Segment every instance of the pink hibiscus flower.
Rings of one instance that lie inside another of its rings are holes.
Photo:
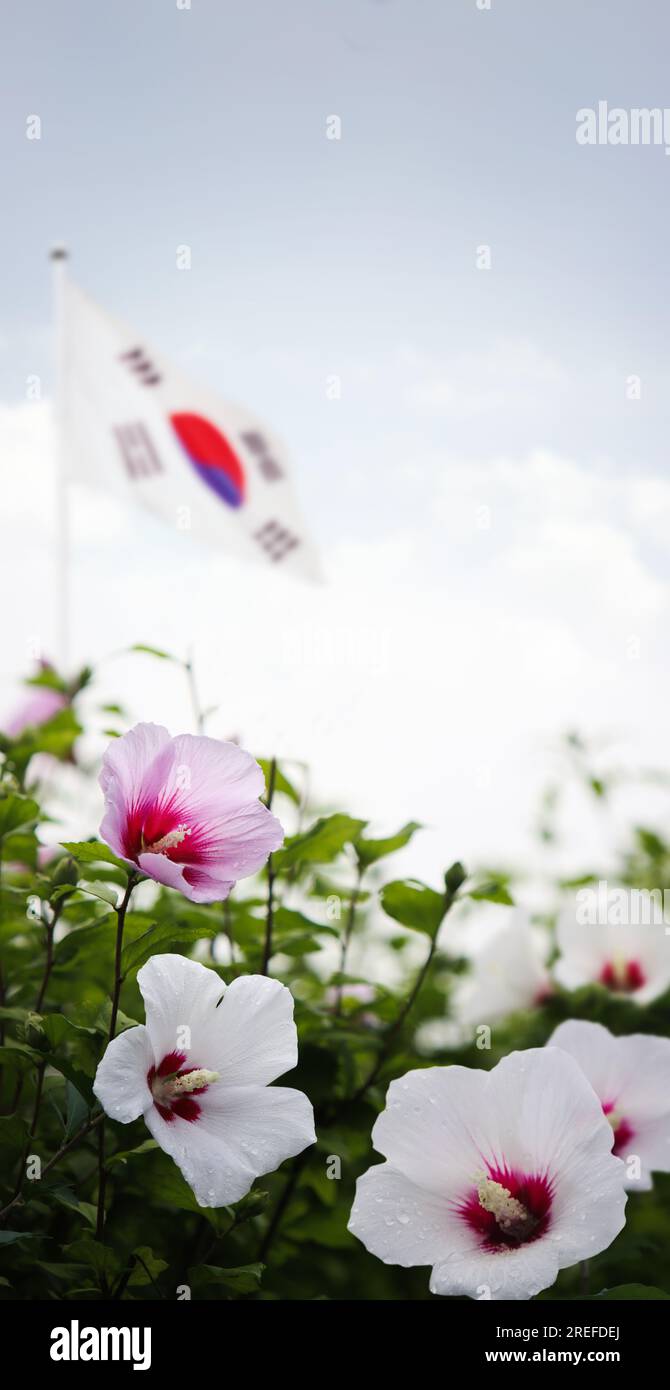
[[[4,731],[8,737],[16,739],[28,728],[39,727],[47,722],[67,706],[69,702],[65,694],[46,686],[36,686],[30,688],[20,703],[5,722]]]
[[[114,852],[160,883],[177,889],[195,903],[225,900],[237,880],[257,872],[285,838],[280,823],[258,799],[264,790],[263,772],[251,755],[236,745],[203,736],[181,735],[173,739],[164,727],[143,722],[108,746],[99,778],[107,808],[99,833]]]

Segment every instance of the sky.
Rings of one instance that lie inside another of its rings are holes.
[[[54,644],[52,349],[48,247],[62,241],[71,249],[71,275],[96,299],[204,384],[257,410],[290,445],[296,491],[323,561],[327,584],[313,589],[204,549],[151,518],[79,487],[72,495],[73,658],[100,661],[99,690],[123,697],[133,716],[185,728],[190,715],[183,684],[147,658],[106,659],[136,641],[194,653],[204,705],[218,705],[210,731],[238,735],[257,752],[310,762],[313,792],[321,804],[348,808],[388,830],[413,817],[428,827],[403,860],[407,870],[434,877],[456,856],[473,863],[525,859],[538,795],[552,770],[556,738],[568,727],[611,740],[614,756],[630,764],[666,765],[669,475],[668,470],[667,218],[670,165],[664,146],[578,145],[576,113],[584,107],[664,107],[670,20],[657,0],[492,0],[488,10],[471,0],[252,0],[242,6],[208,0],[101,0],[26,0],[2,7],[3,82],[0,127],[4,198],[0,370],[3,564],[12,597],[3,614],[2,700],[6,703],[36,644],[48,654]],[[595,829],[580,802],[567,831],[573,861],[622,828]],[[620,815],[664,813],[630,793]],[[177,270],[176,249],[191,247],[191,270]],[[25,137],[32,116],[41,119],[41,139]],[[480,247],[490,248],[490,269],[477,268]],[[332,116],[341,122],[340,139],[326,138]]]

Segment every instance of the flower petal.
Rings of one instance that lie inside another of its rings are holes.
[[[431,1287],[436,1293],[476,1297],[527,1298],[552,1284],[559,1269],[599,1252],[609,1245],[624,1225],[624,1165],[611,1154],[613,1135],[596,1094],[572,1057],[552,1047],[511,1054],[488,1073],[459,1067],[433,1068],[412,1072],[389,1086],[386,1109],[374,1125],[374,1146],[390,1158],[392,1167],[430,1198],[444,1203],[446,1253],[435,1262]],[[491,1250],[463,1215],[463,1200],[483,1170],[542,1177],[551,1195],[546,1230],[516,1249]],[[355,1218],[359,1233],[370,1222],[375,1242],[378,1237],[367,1199],[371,1190],[375,1203],[383,1207],[383,1197],[373,1185],[383,1180],[377,1178],[358,1187]],[[390,1232],[399,1213],[387,1212]],[[383,1258],[394,1259],[390,1243]],[[404,1257],[409,1261],[409,1242]]]
[[[555,979],[570,990],[587,983],[600,980],[604,968],[617,959],[636,962],[640,966],[645,983],[630,991],[629,997],[642,1006],[660,996],[670,985],[670,939],[663,924],[638,920],[632,900],[627,910],[621,905],[621,912],[627,911],[630,920],[624,923],[616,921],[589,921],[585,923],[579,919],[576,903],[563,909],[558,919],[556,937],[561,954],[554,968]],[[631,899],[629,890],[619,890]]]
[[[652,1171],[670,1171],[670,1039],[640,1034],[616,1037],[601,1025],[580,1020],[569,1020],[558,1026],[547,1045],[567,1051],[573,1057],[610,1113],[616,1112],[633,1132],[625,1148],[616,1151],[625,1164],[630,1157],[640,1160],[640,1177],[631,1176],[634,1170],[627,1166],[627,1187],[643,1191],[652,1186],[650,1175]]]
[[[532,1172],[547,1172],[552,1181],[553,1191],[550,1227],[543,1240],[555,1245],[559,1269],[607,1249],[625,1223],[624,1165],[611,1153],[613,1133],[595,1093],[572,1057],[553,1047],[514,1053],[502,1060],[490,1075],[496,1078],[495,1095],[499,1153],[510,1167]]]
[[[145,852],[138,855],[137,863],[142,872],[156,881],[168,887],[176,888],[190,898],[184,879],[184,865],[176,863],[165,855],[160,853]]]
[[[290,990],[277,980],[259,975],[238,977],[228,986],[218,1013],[218,1031],[214,1059],[210,1065],[220,1072],[221,1082],[227,1086],[266,1085],[296,1067],[298,1059],[297,1030],[293,1019],[294,1001]]]
[[[472,1181],[473,1174],[482,1168],[482,1154],[479,1142],[482,1116],[486,1109],[488,1073],[459,1066],[427,1068],[410,1072],[400,1079],[392,1081],[388,1089],[385,1109],[378,1117],[372,1131],[372,1139],[375,1149],[389,1159],[392,1165],[421,1187],[450,1196],[458,1196]]]
[[[408,1266],[434,1264],[447,1256],[454,1243],[455,1220],[448,1199],[419,1187],[386,1161],[370,1169],[358,1179],[348,1228],[370,1252],[386,1263]]]
[[[557,1248],[543,1239],[504,1252],[490,1254],[481,1249],[474,1251],[456,1250],[433,1268],[430,1283],[430,1292],[444,1296],[468,1296],[475,1299],[526,1300],[554,1284],[559,1269]]]
[[[175,954],[166,953],[152,957],[138,972],[137,980],[145,1003],[147,1029],[151,1040],[156,1066],[168,1054],[176,1051],[186,1053],[189,1065],[215,1069],[212,1058],[216,1056],[221,1029],[219,1004],[227,988],[214,971],[197,962]]]
[[[159,798],[162,792],[160,773],[156,771],[156,761],[161,751],[172,743],[167,728],[151,723],[140,723],[122,737],[111,741],[104,755],[99,781],[106,801],[106,813],[100,827],[100,835],[118,855],[126,856],[125,831],[131,809],[139,803]]]
[[[544,963],[546,944],[536,933],[526,912],[518,909],[511,912],[508,920],[474,956],[471,971],[456,990],[455,1011],[459,1020],[470,1025],[484,1021],[491,1022],[512,1012],[531,1007],[550,988],[550,977]]]
[[[195,870],[201,867],[220,880],[236,881],[257,872],[266,862],[269,855],[280,847],[284,838],[283,828],[277,818],[260,802],[256,800],[223,816],[214,817],[202,823],[197,842],[197,858],[193,861]]]
[[[602,1103],[616,1100],[622,1080],[615,1053],[614,1036],[602,1025],[581,1020],[569,1020],[559,1025],[549,1039],[547,1046],[558,1048],[570,1054],[578,1064],[593,1087]]]
[[[235,881],[227,880],[224,876],[218,877],[213,873],[197,867],[178,863],[161,853],[144,852],[138,856],[138,864],[142,871],[156,881],[164,885],[178,890],[191,901],[198,903],[207,903],[224,901],[235,885]]]
[[[184,735],[173,738],[161,751],[156,770],[162,784],[166,798],[176,797],[181,808],[186,808],[197,823],[204,823],[232,813],[259,798],[264,793],[265,783],[262,770],[251,754],[232,743],[201,735]]]
[[[121,1123],[130,1123],[153,1106],[153,1102],[146,1075],[155,1060],[147,1028],[142,1024],[123,1032],[110,1042],[98,1067],[93,1085],[93,1091],[106,1113],[113,1119]]]
[[[305,1094],[287,1088],[254,1086],[225,1088],[215,1083],[202,1098],[201,1114],[194,1123],[177,1117],[167,1124],[154,1107],[146,1118],[151,1134],[177,1164],[201,1206],[214,1207],[238,1201],[249,1191],[256,1177],[273,1170],[287,1158],[296,1155],[315,1140],[312,1108]]]
[[[229,880],[224,876],[219,876],[213,871],[209,872],[201,867],[189,865],[184,868],[182,891],[190,900],[199,903],[224,902],[235,885],[235,880]]]
[[[38,727],[45,723],[67,706],[68,700],[65,694],[47,687],[38,687],[30,688],[30,693],[26,693],[19,706],[3,726],[3,732],[10,738],[16,738],[27,728]]]

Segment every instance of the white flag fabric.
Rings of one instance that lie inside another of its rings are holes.
[[[137,335],[102,310],[68,279],[63,294],[62,418],[64,466],[68,478],[142,504],[173,527],[212,544],[228,555],[261,562],[308,579],[320,578],[316,553],[308,538],[289,480],[285,447],[248,410],[221,400],[215,393],[194,384]]]

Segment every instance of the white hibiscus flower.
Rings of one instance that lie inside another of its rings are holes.
[[[582,922],[575,904],[565,908],[559,916],[556,935],[560,956],[554,967],[555,979],[567,989],[574,989],[589,983],[600,983],[612,991],[644,1006],[670,989],[670,938],[663,924],[654,923]]]
[[[455,990],[454,1011],[457,1020],[464,1025],[489,1024],[517,1011],[528,1009],[542,1002],[551,991],[551,980],[545,963],[548,950],[547,933],[533,927],[529,916],[524,910],[515,909],[477,951],[472,960],[470,971]]]
[[[626,1186],[632,1190],[646,1190],[652,1187],[652,1171],[670,1171],[670,1040],[652,1035],[613,1036],[604,1026],[586,1021],[569,1020],[558,1026],[547,1045],[567,1051],[579,1065],[595,1091],[614,1133],[613,1153],[624,1161],[626,1172]]]
[[[297,1040],[291,992],[278,981],[262,976],[242,976],[226,987],[214,971],[176,954],[154,955],[137,974],[145,1004],[146,1024],[127,1030],[110,1043],[97,1070],[93,1090],[109,1117],[124,1124],[143,1116],[154,1139],[174,1159],[202,1207],[227,1205],[244,1197],[256,1179],[315,1142],[312,1106],[303,1092],[268,1084],[297,1065]]]
[[[390,1084],[386,1107],[373,1126],[373,1143],[388,1160],[360,1177],[348,1227],[371,1252],[388,1264],[432,1266],[430,1288],[434,1294],[499,1299],[527,1299],[553,1284],[559,1270],[605,1250],[625,1224],[624,1164],[611,1153],[613,1134],[596,1095],[572,1057],[554,1047],[511,1054],[489,1072],[455,1066],[414,1071]]]

